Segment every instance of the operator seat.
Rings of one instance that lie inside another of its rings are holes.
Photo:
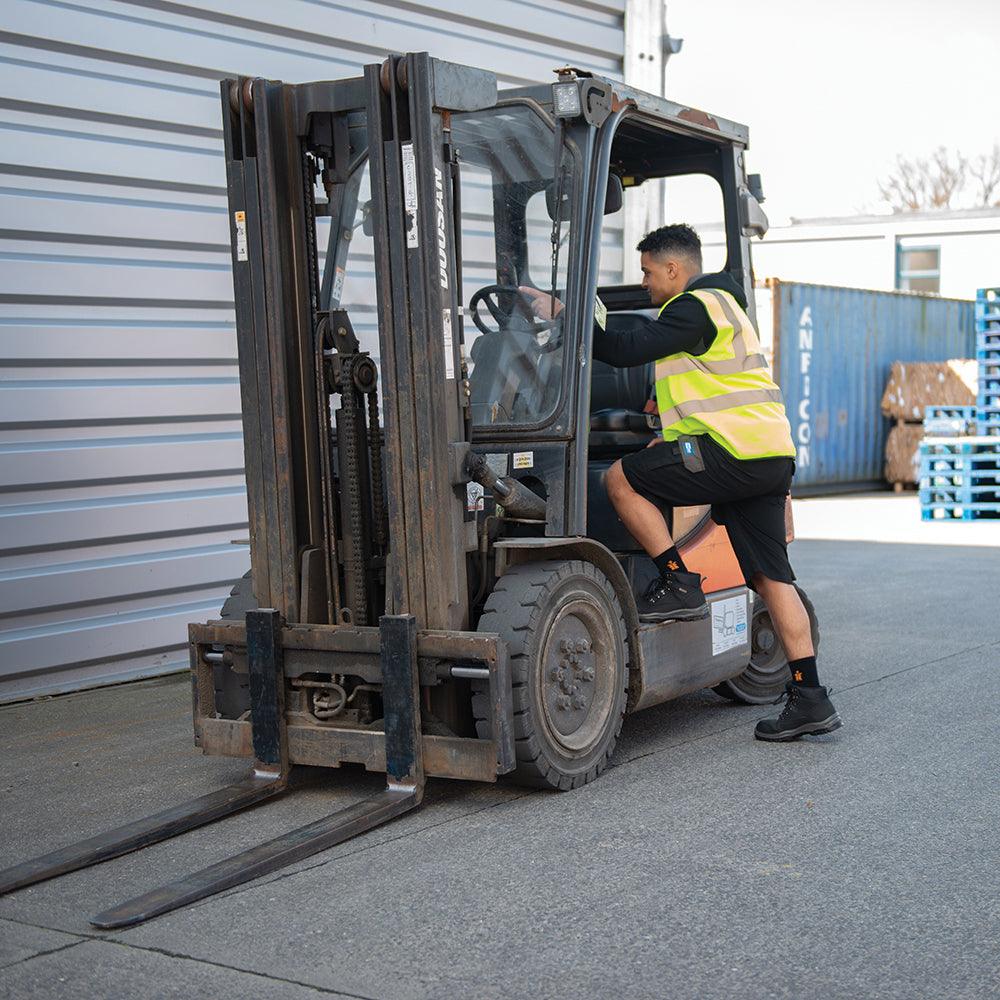
[[[605,435],[616,435],[616,443],[626,448],[633,443],[644,446],[658,429],[657,415],[645,412],[646,405],[652,394],[654,364],[650,364],[628,368],[617,368],[595,359],[592,367],[590,428],[593,443],[605,443]],[[640,435],[641,441],[629,442],[627,436]]]

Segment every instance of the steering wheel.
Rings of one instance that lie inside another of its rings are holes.
[[[515,286],[496,284],[492,284],[483,287],[476,291],[470,300],[469,309],[473,322],[480,331],[486,334],[495,334],[503,327],[505,319],[511,316],[517,307],[529,324],[528,331],[536,335],[553,328],[561,323],[559,316],[549,320],[543,320],[536,317],[531,309],[531,300]],[[489,328],[479,310],[480,303],[484,303],[497,325],[497,330]],[[507,297],[509,306],[506,310],[500,307],[503,295]]]

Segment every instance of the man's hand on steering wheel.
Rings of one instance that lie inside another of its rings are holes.
[[[558,318],[565,306],[562,301],[539,289],[528,286],[518,286],[518,292],[529,300],[533,314],[541,320],[553,320]]]
[[[545,299],[550,298],[532,288],[523,288],[494,284],[482,287],[472,295],[469,305],[469,314],[477,327],[482,333],[493,334],[503,328],[515,312],[520,313],[530,332],[537,337],[547,331],[562,324],[559,315],[563,303],[558,303],[554,316],[542,317],[535,307],[535,294],[540,295]],[[485,305],[497,326],[496,331],[487,326],[479,310],[479,305]],[[500,302],[503,297],[507,302]]]

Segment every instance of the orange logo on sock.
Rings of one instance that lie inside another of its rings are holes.
[[[799,671],[794,671],[794,680],[797,682],[801,682],[803,679],[803,674]]]
[[[669,570],[673,571],[677,571],[679,568],[679,564],[671,560],[667,564]]]

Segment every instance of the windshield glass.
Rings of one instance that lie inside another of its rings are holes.
[[[460,163],[462,223],[462,302],[465,309],[464,332],[468,359],[474,424],[481,425],[538,423],[549,415],[558,403],[563,357],[563,316],[552,321],[531,312],[531,295],[517,290],[523,286],[548,294],[553,287],[552,258],[553,214],[562,216],[557,239],[559,249],[555,285],[558,300],[564,295],[570,232],[569,206],[573,203],[573,158],[569,149],[563,149],[560,184],[556,184],[554,133],[547,123],[529,106],[509,106],[482,112],[455,114],[452,118],[452,136]],[[557,186],[562,192],[562,209],[557,211]]]

